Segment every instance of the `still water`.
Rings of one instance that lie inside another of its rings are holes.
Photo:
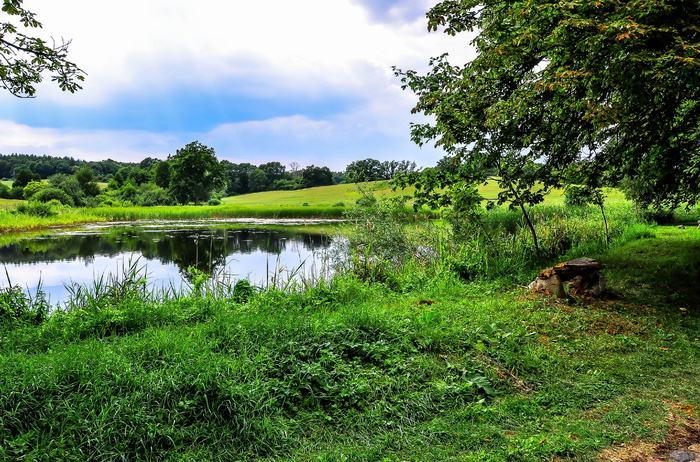
[[[50,230],[40,234],[17,238],[8,244],[0,247],[0,261],[6,274],[0,274],[0,288],[10,285],[18,285],[34,294],[39,283],[52,305],[62,304],[70,294],[66,286],[77,285],[90,285],[100,277],[121,276],[131,265],[136,265],[147,278],[150,287],[161,287],[187,290],[192,280],[188,268],[192,267],[223,280],[232,281],[247,279],[253,284],[264,287],[281,286],[291,279],[298,282],[313,281],[329,275],[332,270],[333,239],[324,232],[307,232],[294,221],[276,221],[274,229],[264,222],[241,223],[237,219],[224,222],[117,223],[93,225],[77,228]],[[328,223],[328,229],[333,229],[333,223]],[[278,224],[297,225],[285,227]]]

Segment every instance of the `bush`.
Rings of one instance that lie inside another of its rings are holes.
[[[585,206],[592,202],[591,190],[579,186],[571,185],[566,188],[564,194],[565,196],[564,201],[564,205],[569,206]]]
[[[73,199],[64,191],[60,189],[53,187],[46,187],[35,193],[32,197],[33,201],[44,203],[46,203],[54,199],[64,205],[72,206],[75,205]]]
[[[24,198],[24,188],[22,187],[13,187],[10,191],[9,196],[10,194],[10,199],[21,200],[25,199]]]
[[[9,199],[11,198],[10,193],[10,188],[6,185],[2,183],[0,183],[0,198],[5,199]]]
[[[377,198],[371,193],[366,193],[356,200],[356,206],[361,207],[372,207],[376,205],[377,203]]]
[[[31,199],[34,195],[45,187],[43,183],[39,181],[30,181],[24,188],[23,195],[26,200]]]
[[[17,212],[32,216],[47,217],[56,216],[58,212],[54,204],[50,203],[46,203],[31,201],[33,202],[19,204],[16,208]]]
[[[150,184],[144,184],[140,189],[140,194],[135,198],[139,206],[154,206],[173,205],[174,202],[167,190]]]

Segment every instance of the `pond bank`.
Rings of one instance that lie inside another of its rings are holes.
[[[296,220],[301,222],[313,220],[338,220],[343,218],[345,207],[305,206],[296,207],[288,206],[258,206],[223,205],[219,206],[117,207],[83,208],[66,208],[51,216],[36,216],[19,213],[13,210],[0,210],[0,234],[90,223],[116,222],[152,220],[232,220],[236,219],[253,220]]]

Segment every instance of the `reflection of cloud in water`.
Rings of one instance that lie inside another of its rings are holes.
[[[76,231],[52,231],[39,238],[18,239],[17,243],[0,248],[0,261],[4,261],[12,284],[29,289],[33,294],[39,282],[53,306],[65,301],[70,293],[64,286],[70,284],[91,288],[100,277],[106,282],[111,278],[120,279],[133,262],[147,278],[149,289],[168,288],[181,289],[189,286],[184,275],[188,267],[196,264],[198,269],[213,274],[216,280],[233,283],[239,279],[247,279],[254,285],[283,287],[291,277],[300,282],[316,281],[329,273],[328,255],[329,237],[294,231],[276,231],[256,228],[236,229],[202,228],[202,222],[192,223],[184,230],[170,223],[150,224],[151,228],[144,232],[144,227],[131,224],[127,227],[93,225]],[[0,288],[8,284],[0,275]]]
[[[132,262],[136,263],[140,275],[146,276],[150,287],[168,287],[174,283],[176,288],[181,287],[182,281],[178,268],[173,265],[164,264],[157,260],[139,259],[139,253],[122,253],[114,258],[106,256],[96,256],[89,259],[78,259],[70,261],[52,262],[44,262],[29,264],[5,264],[12,284],[25,288],[29,288],[31,293],[35,293],[36,286],[40,283],[43,291],[47,294],[52,305],[66,299],[69,293],[64,285],[74,284],[90,287],[103,275],[105,282],[109,277],[121,278]],[[3,281],[0,287],[5,287],[8,281]]]

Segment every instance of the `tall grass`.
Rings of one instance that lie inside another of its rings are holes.
[[[417,227],[395,218],[401,214],[387,202],[380,202],[374,207],[352,210],[347,216],[354,225],[350,232],[351,263],[354,272],[364,279],[393,284],[405,274],[404,265],[418,263],[432,267],[432,271],[454,271],[465,280],[492,280],[501,278],[513,282],[522,280],[535,269],[551,265],[565,259],[571,259],[606,250],[611,239],[619,244],[638,237],[653,234],[654,225],[640,218],[630,206],[624,205],[607,208],[607,224],[598,208],[590,207],[539,206],[532,209],[531,218],[539,240],[539,254],[535,248],[528,228],[520,211],[503,208],[490,210],[468,220],[451,219],[451,227],[421,222]]]
[[[270,206],[232,206],[212,206],[146,207],[112,207],[65,209],[53,216],[43,217],[18,213],[14,210],[0,210],[0,233],[38,229],[56,226],[68,226],[86,223],[149,220],[199,220],[232,218],[307,219],[337,219],[342,217],[343,209],[338,207]]]

